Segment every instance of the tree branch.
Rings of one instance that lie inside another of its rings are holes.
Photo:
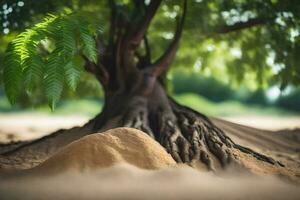
[[[184,0],[183,9],[183,11],[181,19],[178,23],[175,34],[173,38],[173,40],[166,51],[165,52],[158,60],[151,65],[145,69],[145,73],[158,77],[160,75],[166,70],[174,58],[178,47],[182,32],[186,14],[187,4],[187,0]]]
[[[114,0],[108,0],[108,3],[111,10],[111,15],[109,31],[109,40],[108,47],[109,51],[112,51],[114,44],[114,40],[116,29],[115,31],[116,27],[116,5]]]
[[[144,39],[144,43],[145,53],[146,54],[142,55],[137,51],[136,50],[135,55],[138,59],[138,62],[136,66],[139,69],[143,69],[150,65],[151,63],[151,52],[147,37],[145,34]]]
[[[237,31],[248,28],[252,27],[257,26],[263,25],[271,21],[271,19],[263,18],[254,18],[249,20],[245,22],[238,22],[232,25],[226,25],[217,29],[216,32],[216,33],[225,34],[230,32]]]
[[[103,58],[104,57],[105,57],[108,52],[106,51],[108,50],[106,45],[105,44],[105,43],[102,38],[103,37],[96,37],[95,39],[96,43],[96,47],[98,51],[98,59],[100,62]]]
[[[151,21],[155,14],[162,0],[152,0],[148,7],[147,7],[145,16],[144,17],[139,23],[134,30],[133,34],[130,34],[129,39],[131,46],[132,47],[136,48],[138,47],[146,32],[149,26]]]
[[[123,35],[120,32],[118,35],[116,47],[116,56],[115,61],[116,75],[118,82],[119,80],[120,82],[125,75],[125,74],[126,68],[125,70],[121,63],[122,61],[121,56],[122,52],[121,51]]]
[[[145,57],[147,61],[148,62],[150,62],[147,64],[150,64],[151,60],[151,51],[147,36],[145,33],[144,39],[145,51],[146,55],[145,53]]]
[[[100,63],[96,64],[90,61],[89,60],[86,56],[82,54],[83,55],[81,55],[85,62],[84,67],[86,71],[95,75],[96,77],[101,83],[104,87],[108,84],[109,79],[109,75],[107,71],[103,65],[99,62]]]

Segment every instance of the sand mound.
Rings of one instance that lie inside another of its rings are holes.
[[[68,145],[57,153],[32,170],[36,171],[42,171],[47,173],[56,173],[71,170],[75,170],[83,172],[100,168],[104,168],[112,166],[118,163],[126,163],[145,169],[157,169],[177,164],[172,157],[167,153],[161,145],[144,133],[136,129],[128,128],[115,128],[102,133],[93,134],[82,138]]]

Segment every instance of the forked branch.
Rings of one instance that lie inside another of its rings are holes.
[[[144,38],[144,42],[145,54],[141,54],[137,51],[136,50],[135,55],[138,59],[138,61],[137,68],[139,69],[143,69],[151,64],[151,51],[149,43],[147,37],[147,35],[145,35]]]
[[[182,32],[184,24],[186,14],[187,6],[187,0],[184,0],[182,17],[181,18],[177,25],[177,27],[172,41],[168,48],[162,56],[156,61],[151,65],[145,69],[145,71],[146,73],[157,77],[163,73],[168,67],[174,58],[178,47]]]
[[[155,14],[162,0],[152,0],[149,5],[146,9],[146,12],[144,17],[138,24],[135,28],[133,34],[132,33],[129,37],[130,45],[132,48],[137,48],[142,40],[149,26],[151,21]]]
[[[95,75],[96,77],[101,83],[104,87],[108,84],[109,78],[109,74],[106,69],[104,65],[100,63],[100,62],[96,64],[90,61],[89,60],[86,56],[82,55],[83,58],[85,62],[84,67],[86,71]]]
[[[149,42],[146,34],[144,37],[145,52],[145,56],[148,62],[150,63],[151,59],[151,51],[149,43]]]

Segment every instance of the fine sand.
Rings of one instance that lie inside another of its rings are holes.
[[[215,123],[224,130],[235,141],[273,157],[286,165],[284,168],[268,164],[257,160],[247,155],[236,151],[231,151],[238,159],[242,167],[233,166],[226,171],[215,174],[183,165],[177,165],[170,155],[155,141],[147,135],[139,130],[128,128],[111,129],[103,133],[97,133],[74,141],[55,153],[43,162],[33,168],[12,173],[0,175],[0,199],[26,199],[147,199],[260,199],[264,200],[275,199],[300,199],[300,188],[299,184],[300,174],[300,157],[299,153],[300,145],[298,138],[300,134],[298,130],[290,131],[267,131],[236,124],[218,119],[213,119]]]
[[[110,167],[117,164],[124,163],[135,166],[142,169],[158,169],[176,165],[176,163],[173,159],[164,149],[159,143],[152,139],[145,133],[136,129],[128,128],[118,128],[114,129],[111,129],[105,132],[86,136],[68,145],[45,161],[31,170],[43,174],[53,174],[62,173],[68,171],[88,172],[103,168]]]
[[[5,178],[0,181],[0,192],[1,200],[13,200],[17,199],[24,200],[56,200],[65,199],[76,200],[80,199],[85,200],[89,199],[102,200],[109,200],[113,199],[126,200],[139,200],[143,199],[150,200],[156,199],[171,200],[251,200],[299,200],[300,193],[299,186],[289,184],[270,176],[256,177],[238,174],[229,174],[222,176],[216,176],[212,174],[200,172],[189,168],[182,168],[176,169],[172,168],[168,168],[157,170],[142,170],[131,165],[119,164],[111,167],[89,173],[84,173],[68,172],[54,176],[37,176],[25,177]]]

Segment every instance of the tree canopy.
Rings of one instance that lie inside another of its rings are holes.
[[[0,17],[2,27],[1,34],[1,78],[4,84],[6,93],[11,103],[15,102],[22,91],[26,91],[26,95],[41,97],[46,96],[52,109],[63,93],[78,88],[76,94],[86,93],[84,85],[91,84],[91,76],[85,73],[84,63],[86,59],[91,62],[97,62],[97,54],[102,51],[97,42],[101,41],[106,44],[112,39],[110,25],[113,21],[119,24],[115,25],[121,27],[128,21],[134,21],[139,22],[139,18],[148,8],[150,1],[128,0],[103,1],[89,0],[42,0],[38,1],[28,0],[10,0],[1,2],[0,9]],[[185,22],[180,46],[175,59],[172,63],[172,68],[180,67],[186,70],[193,70],[203,74],[220,76],[227,82],[248,80],[254,80],[261,84],[279,85],[283,88],[289,84],[300,85],[300,69],[298,55],[300,51],[300,4],[295,0],[282,1],[278,0],[254,0],[250,1],[242,0],[188,0]],[[153,61],[158,58],[171,42],[174,36],[174,30],[183,10],[183,0],[164,0],[160,6],[153,20],[147,33],[147,42],[138,50],[143,56],[150,46]],[[112,11],[117,12],[113,15],[118,19],[112,19]],[[5,56],[2,51],[7,44]]]

